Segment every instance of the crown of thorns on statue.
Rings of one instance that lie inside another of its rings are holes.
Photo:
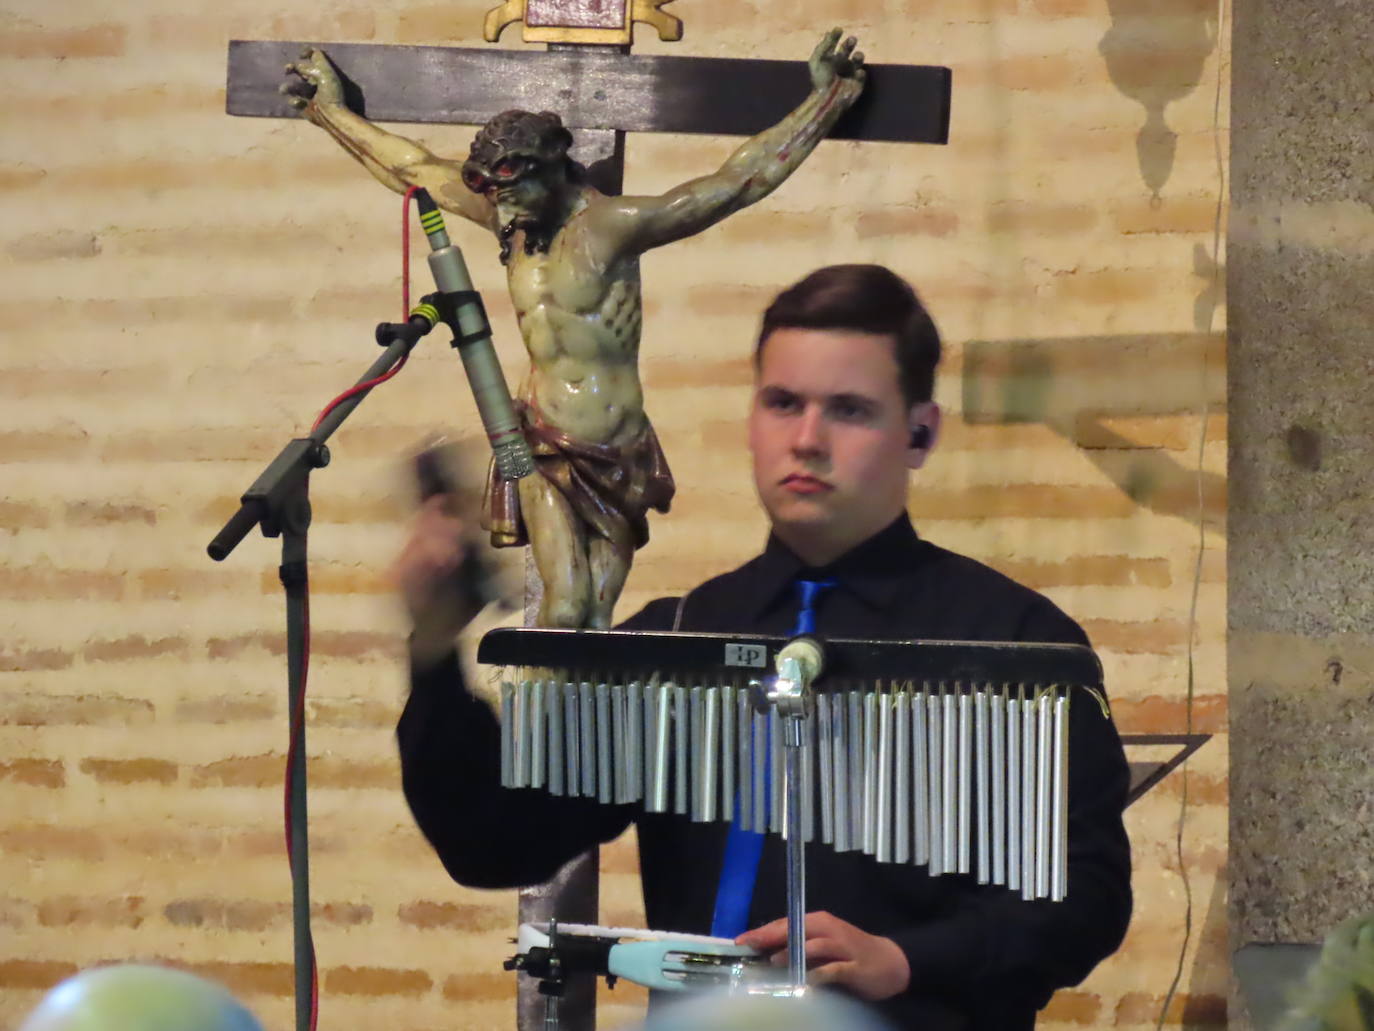
[[[463,181],[472,192],[483,193],[493,185],[499,186],[518,180],[539,166],[558,163],[569,164],[568,153],[573,138],[556,113],[509,110],[496,115],[485,124],[475,137],[462,170]]]

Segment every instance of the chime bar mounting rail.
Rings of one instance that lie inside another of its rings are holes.
[[[485,665],[585,670],[629,670],[662,671],[664,677],[687,674],[700,679],[772,674],[778,653],[792,638],[781,636],[650,631],[499,628],[486,633],[479,646],[477,661]],[[1094,653],[1087,646],[1063,644],[945,641],[902,641],[825,638],[826,672],[813,687],[823,693],[841,680],[908,680],[965,684],[982,683],[1072,684],[1097,687],[1103,682],[1102,666]]]

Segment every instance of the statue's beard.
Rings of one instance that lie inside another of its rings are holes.
[[[498,235],[500,243],[500,260],[503,265],[507,264],[511,255],[513,238],[516,232],[524,232],[524,254],[547,253],[558,227],[552,220],[546,219],[537,214],[524,211],[516,211],[510,213],[501,226]]]

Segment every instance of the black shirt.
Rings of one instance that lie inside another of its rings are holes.
[[[1121,820],[1129,775],[1116,729],[1094,705],[1071,705],[1068,891],[1066,900],[1028,902],[1002,886],[979,886],[968,875],[929,876],[923,866],[888,863],[814,842],[807,846],[807,910],[826,910],[870,933],[891,937],[905,952],[912,972],[908,991],[876,1006],[899,1027],[929,1031],[1014,1031],[1033,1027],[1035,1013],[1058,987],[1078,983],[1122,942],[1131,908],[1129,847]],[[398,727],[405,793],[419,824],[455,880],[474,887],[505,887],[542,882],[567,860],[594,844],[610,841],[637,821],[647,923],[652,929],[708,933],[728,824],[694,823],[670,814],[646,814],[636,805],[610,806],[499,786],[498,723],[488,706],[463,690],[455,658],[436,667],[413,675],[413,692]],[[1080,628],[1047,599],[972,560],[920,540],[905,516],[822,570],[811,570],[774,536],[759,557],[696,588],[683,599],[659,598],[622,625],[625,629],[788,634],[796,618],[795,580],[804,575],[837,581],[817,602],[817,630],[836,637],[1089,643]],[[771,834],[765,841],[749,924],[756,927],[786,914],[784,844]]]

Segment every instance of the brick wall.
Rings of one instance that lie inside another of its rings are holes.
[[[277,543],[252,537],[221,566],[203,548],[264,464],[375,357],[369,327],[399,308],[398,203],[308,124],[228,118],[222,111],[226,40],[268,38],[475,44],[485,4],[212,3],[145,0],[120,6],[14,0],[0,19],[4,149],[0,153],[0,316],[6,329],[0,397],[0,1028],[12,1028],[55,980],[99,960],[160,957],[224,980],[275,1027],[291,1019],[289,887],[279,823],[286,715]],[[644,368],[650,410],[679,479],[679,499],[636,565],[621,611],[742,561],[763,539],[742,445],[750,340],[761,305],[776,288],[824,262],[876,259],[915,281],[951,344],[937,392],[950,413],[943,445],[912,487],[911,508],[923,533],[1041,588],[1083,622],[1100,649],[1123,731],[1182,731],[1192,646],[1195,728],[1219,735],[1191,763],[1181,865],[1176,844],[1184,780],[1177,775],[1131,810],[1138,910],[1125,948],[1078,988],[1056,997],[1045,1026],[1153,1027],[1177,966],[1187,890],[1194,928],[1169,1022],[1218,1027],[1225,1021],[1224,325],[1211,257],[1225,139],[1226,40],[1211,0],[906,0],[681,5],[688,36],[672,53],[802,58],[831,22],[856,30],[871,61],[951,64],[956,88],[949,148],[827,143],[777,195],[705,235],[646,257]],[[313,880],[324,1024],[409,1030],[509,1027],[514,980],[498,968],[514,924],[514,896],[452,886],[413,827],[400,795],[391,729],[404,696],[400,618],[383,578],[409,508],[404,452],[432,429],[453,428],[477,451],[474,411],[459,366],[446,347],[431,343],[335,437],[335,463],[313,478],[314,657],[309,708]],[[734,145],[726,139],[632,138],[626,189],[652,193],[714,166]],[[492,244],[464,228],[457,233],[495,320],[499,349],[514,380],[521,357]],[[604,919],[640,924],[632,840],[605,850]],[[463,151],[472,130],[426,127],[417,133],[440,151]],[[607,1022],[633,1018],[643,997],[624,985],[608,996]],[[640,52],[671,52],[646,34]]]

